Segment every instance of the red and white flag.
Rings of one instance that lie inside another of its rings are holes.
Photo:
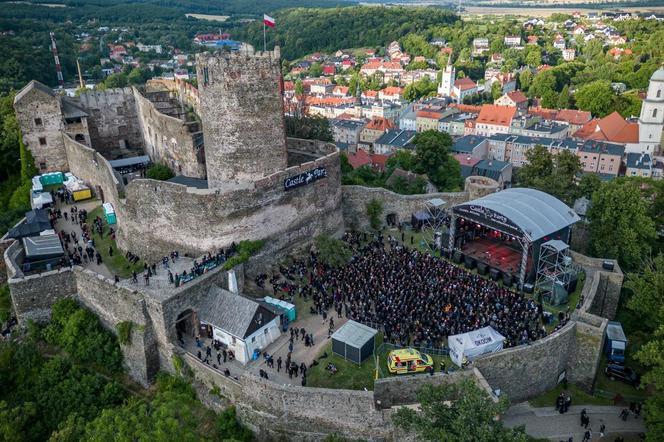
[[[265,14],[264,15],[264,25],[273,28],[275,27],[275,19]]]

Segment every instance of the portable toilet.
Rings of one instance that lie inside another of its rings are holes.
[[[103,205],[103,209],[106,220],[109,225],[113,225],[117,223],[116,213],[115,212],[113,207],[111,203],[104,203]]]
[[[604,351],[609,361],[611,362],[623,364],[625,360],[625,355],[627,340],[625,333],[620,322],[613,321],[609,321],[606,330],[606,337],[604,347]]]

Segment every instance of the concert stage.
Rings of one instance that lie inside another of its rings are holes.
[[[487,264],[489,267],[499,269],[502,273],[506,273],[514,276],[518,276],[522,257],[522,253],[515,241],[514,248],[507,243],[488,239],[477,239],[463,246],[461,250],[464,255],[472,257],[478,262]],[[530,268],[532,260],[529,256],[527,268]]]

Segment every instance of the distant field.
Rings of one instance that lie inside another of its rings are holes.
[[[592,12],[598,12],[602,11],[601,9],[583,8],[552,8],[530,7],[513,8],[507,7],[471,6],[465,8],[465,12],[461,15],[514,15],[529,16],[548,17],[555,13],[562,13],[571,14],[576,11],[583,13]],[[664,7],[660,6],[650,7],[646,6],[640,7],[629,7],[617,8],[621,11],[632,13],[635,12],[664,12]]]
[[[202,14],[192,13],[187,13],[185,17],[189,17],[203,20],[224,22],[228,20],[231,16],[215,15]]]

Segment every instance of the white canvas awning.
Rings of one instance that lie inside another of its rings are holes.
[[[448,338],[448,345],[450,352],[450,357],[455,364],[462,366],[465,357],[469,362],[483,354],[496,352],[502,349],[505,337],[489,326],[483,328],[462,334],[450,336]]]

